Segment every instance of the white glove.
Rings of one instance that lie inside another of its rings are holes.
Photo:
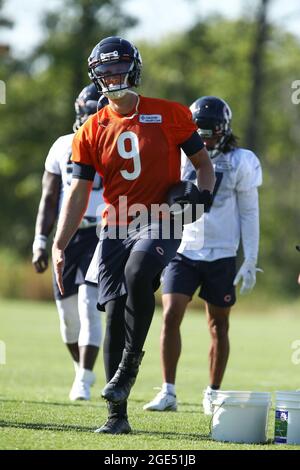
[[[256,280],[256,273],[257,269],[254,261],[245,260],[238,272],[234,280],[233,285],[236,286],[242,279],[242,285],[240,289],[240,294],[244,294],[250,292],[253,288],[255,286]]]

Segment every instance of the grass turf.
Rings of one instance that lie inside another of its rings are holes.
[[[93,397],[90,403],[71,403],[67,398],[73,378],[73,367],[66,350],[60,339],[57,315],[54,304],[0,300],[0,317],[1,321],[0,338],[6,344],[6,365],[0,365],[0,449],[87,449],[124,450],[145,449],[149,450],[242,449],[269,450],[300,449],[300,446],[274,445],[272,441],[274,433],[274,409],[270,411],[268,441],[265,445],[238,444],[215,442],[210,439],[210,418],[204,416],[201,407],[202,391],[208,382],[208,363],[207,359],[209,340],[204,313],[188,312],[182,325],[183,351],[178,370],[177,389],[179,408],[177,413],[151,413],[142,411],[143,404],[152,399],[157,392],[153,388],[161,384],[159,357],[159,334],[161,322],[160,309],[155,315],[145,348],[146,352],[138,379],[130,396],[129,413],[133,433],[125,436],[112,436],[93,434],[94,429],[106,420],[106,405],[99,397],[104,380],[101,354],[96,366],[97,382],[92,390]],[[300,302],[291,304],[283,303],[268,309],[244,305],[234,310],[231,317],[231,354],[222,389],[263,391],[294,390],[300,387],[300,366],[292,363],[292,342],[300,338]]]

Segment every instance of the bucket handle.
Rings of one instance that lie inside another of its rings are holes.
[[[214,406],[214,410],[211,416],[211,418],[209,424],[209,431],[211,437],[212,434],[212,424],[214,416],[218,410],[222,407],[226,400],[224,399],[219,406],[215,407]]]

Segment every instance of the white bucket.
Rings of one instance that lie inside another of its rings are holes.
[[[212,439],[219,441],[224,441],[242,443],[264,443],[267,439],[267,434],[268,414],[271,402],[271,394],[266,392],[234,391],[215,391],[213,395]]]
[[[275,416],[275,436],[274,440],[275,444],[300,444],[300,392],[292,391],[276,391]]]

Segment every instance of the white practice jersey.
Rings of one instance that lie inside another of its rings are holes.
[[[256,188],[262,184],[262,174],[260,162],[254,153],[245,149],[237,148],[225,154],[221,154],[212,160],[216,177],[215,193],[213,204],[209,212],[203,214],[201,218],[191,224],[185,225],[181,244],[178,251],[187,257],[194,260],[213,261],[217,259],[236,256],[241,236],[241,224],[238,200],[239,193],[249,193],[249,197],[253,197],[253,205],[257,204],[257,193]],[[182,163],[181,176],[182,180],[192,180],[196,185],[196,171],[189,159],[182,153]]]
[[[60,211],[64,198],[70,186],[72,178],[72,166],[73,164],[71,160],[72,150],[72,141],[75,134],[73,133],[59,137],[54,143],[50,149],[45,162],[45,167],[46,171],[59,175],[62,180],[59,204],[59,211]],[[93,186],[93,190],[91,191],[88,206],[84,215],[86,217],[97,217],[97,221],[100,221],[102,212],[104,205],[103,197],[102,196],[103,190],[101,177],[96,173]]]

